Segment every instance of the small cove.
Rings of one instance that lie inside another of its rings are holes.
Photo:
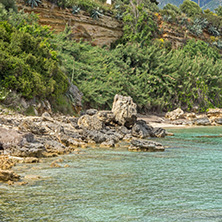
[[[222,127],[201,127],[199,128],[175,129],[168,130],[176,136],[156,140],[168,147],[165,152],[155,153],[129,152],[125,148],[111,149],[86,149],[79,154],[72,154],[58,157],[63,159],[62,165],[69,164],[69,168],[50,168],[50,163],[57,158],[44,159],[43,163],[22,165],[18,165],[14,168],[23,176],[28,174],[33,175],[40,175],[42,179],[25,186],[11,186],[0,184],[0,222],[13,221],[104,221],[212,221],[218,222],[222,221],[222,138],[217,135],[222,134]]]

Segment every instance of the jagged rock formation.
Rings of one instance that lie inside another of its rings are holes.
[[[51,3],[45,0],[42,0],[42,4],[37,7],[33,8],[29,7],[30,6],[25,5],[23,0],[16,0],[19,10],[24,9],[24,11],[29,13],[33,12],[39,15],[39,23],[42,25],[50,25],[55,32],[59,32],[64,31],[65,27],[67,24],[71,27],[72,33],[71,37],[77,41],[81,39],[92,42],[92,44],[100,46],[104,46],[105,45],[110,46],[111,43],[114,42],[121,37],[123,33],[122,28],[122,23],[115,19],[110,16],[104,15],[100,19],[96,20],[90,17],[89,13],[82,11],[75,15],[73,15],[71,9],[62,9]]]

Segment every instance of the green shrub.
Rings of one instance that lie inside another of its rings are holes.
[[[180,10],[188,16],[190,17],[194,17],[195,15],[195,17],[201,14],[202,13],[202,9],[200,8],[198,4],[190,0],[184,0],[182,4],[180,6]]]
[[[180,9],[176,6],[172,4],[168,3],[169,4],[165,5],[163,9],[166,10],[172,11],[173,12],[178,15],[182,14],[181,13]]]
[[[16,5],[15,0],[0,0],[0,4],[2,4],[8,12],[11,8],[13,11],[17,11],[17,9]]]
[[[26,32],[17,30],[8,23],[6,22],[0,22],[0,30],[2,31],[3,35],[0,36],[0,62],[1,84],[3,86],[7,89],[11,89],[15,90],[20,93],[27,98],[31,98],[35,96],[44,98],[53,95],[55,96],[61,93],[65,92],[68,85],[67,79],[60,69],[59,70],[57,59],[49,45],[39,37],[33,36]],[[56,84],[60,81],[60,85]]]

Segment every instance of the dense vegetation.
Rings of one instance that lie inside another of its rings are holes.
[[[13,12],[12,10],[6,10],[0,5],[0,17],[2,21],[0,25],[0,83],[2,90],[15,90],[27,99],[34,97],[41,98],[49,97],[59,100],[57,104],[61,104],[68,87],[67,76],[84,94],[83,100],[85,109],[91,107],[104,109],[110,108],[115,94],[131,95],[141,111],[164,111],[180,107],[190,111],[194,106],[198,106],[200,112],[212,107],[222,107],[222,66],[220,48],[221,25],[220,8],[218,8],[218,15],[208,11],[202,12],[197,4],[188,0],[184,1],[180,8],[169,4],[161,11],[156,4],[149,1],[141,2],[143,0],[125,5],[124,1],[117,1],[113,8],[114,12],[120,15],[124,25],[124,35],[111,49],[95,47],[83,42],[76,42],[71,39],[71,32],[68,26],[63,33],[55,35],[51,33],[47,27],[42,27],[38,25],[36,16]],[[190,40],[181,48],[175,49],[171,48],[171,44],[160,38],[161,32],[158,28],[158,15],[165,16],[166,21],[185,27],[197,36],[205,30],[212,34],[209,44],[199,40]],[[189,7],[194,3],[196,7]]]
[[[28,99],[35,97],[41,99],[47,98],[48,97],[55,98],[66,91],[68,86],[68,80],[66,75],[61,70],[59,66],[59,61],[57,57],[57,53],[50,44],[50,39],[52,38],[52,34],[49,30],[49,28],[38,25],[36,16],[22,13],[16,13],[11,10],[8,13],[1,4],[0,7],[0,16],[1,20],[0,25],[0,86],[3,91],[7,90],[15,90],[25,98]]]

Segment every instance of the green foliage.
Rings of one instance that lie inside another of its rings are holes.
[[[220,5],[219,7],[215,9],[215,11],[218,16],[222,16],[222,6]]]
[[[104,4],[106,2],[103,0],[93,0],[95,1],[89,0],[48,0],[48,1],[53,3],[59,6],[59,7],[66,8],[71,8],[75,6],[80,8],[85,11],[91,12],[93,9],[100,8],[105,11],[111,10],[110,9],[110,7],[108,5]]]
[[[139,43],[132,43],[124,45],[119,44],[115,49],[110,50],[94,47],[86,43],[77,43],[69,40],[70,33],[68,32],[57,35],[53,42],[57,47],[59,58],[63,61],[62,68],[84,94],[84,102],[85,108],[93,107],[103,109],[110,108],[112,104],[114,95],[117,93],[125,95],[130,95],[138,105],[139,110],[159,110],[157,111],[173,109],[179,106],[187,110],[192,108],[192,106],[199,105],[202,110],[214,106],[222,106],[221,98],[222,76],[222,65],[219,52],[201,41],[189,41],[184,49],[176,50],[165,49],[162,45],[149,45],[141,48]]]
[[[145,10],[144,11],[143,5],[133,7],[129,7],[123,18],[124,24],[124,28],[123,26],[124,33],[123,38],[124,42],[129,42],[127,41],[133,42],[137,42],[141,44],[141,46],[148,44],[157,32],[157,25],[155,21],[154,15],[149,13]]]
[[[103,11],[98,8],[97,9],[93,9],[91,12],[91,17],[96,20],[100,19],[99,18],[103,16]]]
[[[47,42],[42,38],[37,35],[33,35],[23,30],[18,30],[12,26],[7,22],[1,22],[0,27],[1,33],[4,33],[0,37],[0,61],[1,85],[7,89],[15,90],[20,93],[27,98],[32,98],[33,96],[42,97],[42,98],[53,95],[55,96],[65,91],[68,85],[67,79],[61,71],[58,66],[57,57],[53,50]],[[60,85],[56,84],[59,82],[61,83]]]
[[[208,23],[207,19],[205,18],[196,18],[192,24],[188,26],[188,28],[194,35],[199,36],[203,33],[203,29],[205,29],[207,27]]]
[[[4,6],[5,5],[0,4],[0,21],[2,21],[6,19],[7,19],[8,14]]]
[[[72,14],[78,14],[80,10],[80,7],[76,6],[73,6],[72,9]]]
[[[0,4],[2,4],[8,12],[11,8],[13,11],[17,11],[17,6],[16,8],[15,0],[0,0]]]
[[[166,10],[168,10],[173,12],[178,15],[182,14],[181,13],[180,9],[176,6],[172,4],[168,3],[166,6],[165,5],[163,9]]]
[[[32,8],[37,7],[40,3],[41,5],[41,0],[24,0],[26,4],[30,5]]]
[[[213,59],[213,61],[216,61],[220,59],[220,56],[219,51],[209,46],[210,45],[202,41],[198,40],[197,41],[193,39],[191,40],[189,40],[185,46],[184,45],[183,51],[193,59],[194,58],[197,56],[205,56],[210,59]]]
[[[180,6],[180,10],[188,16],[191,17],[197,16],[201,14],[202,12],[201,8],[198,5],[198,4],[190,0],[184,0],[182,4]]]

